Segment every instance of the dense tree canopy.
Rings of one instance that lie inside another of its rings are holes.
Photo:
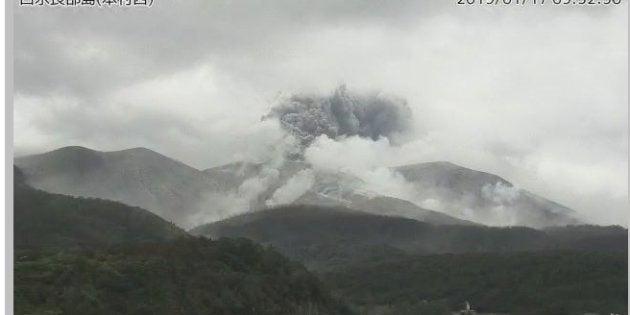
[[[367,261],[325,274],[325,278],[340,294],[364,310],[385,309],[385,314],[423,314],[419,309],[441,310],[446,309],[460,310],[465,301],[470,301],[478,311],[515,314],[581,314],[592,312],[603,314],[626,314],[628,298],[627,277],[627,253],[565,252],[542,252],[451,254],[407,257],[403,259]]]
[[[126,246],[102,252],[87,252],[63,253],[20,259],[15,263],[15,307],[18,314],[180,314],[184,315],[201,314],[332,314],[349,314],[342,305],[332,299],[316,277],[308,272],[301,264],[292,262],[273,250],[265,248],[243,239],[211,241],[203,238],[186,238],[169,242]]]

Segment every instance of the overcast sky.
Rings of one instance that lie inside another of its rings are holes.
[[[257,159],[281,138],[283,133],[274,121],[260,121],[281,96],[296,93],[329,93],[342,82],[352,91],[380,91],[406,99],[413,112],[413,128],[403,145],[391,146],[384,140],[346,139],[321,148],[320,156],[363,163],[366,167],[444,160],[497,174],[524,188],[571,207],[596,223],[626,223],[628,206],[628,127],[627,0],[621,5],[604,7],[552,6],[460,6],[453,0],[256,1],[156,0],[152,8],[107,9],[15,8],[15,153],[19,155],[42,152],[68,145],[81,145],[100,150],[117,150],[142,145],[201,169],[240,159]]]

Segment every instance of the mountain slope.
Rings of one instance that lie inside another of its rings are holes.
[[[247,185],[247,181],[260,180],[265,180],[266,187],[254,201],[249,205],[251,209],[261,209],[286,204],[339,207],[343,207],[365,212],[384,215],[400,216],[434,224],[453,224],[470,225],[475,223],[465,220],[456,218],[440,212],[424,209],[408,201],[392,197],[380,195],[376,192],[365,193],[361,191],[362,181],[358,178],[342,172],[334,172],[312,169],[308,163],[293,161],[285,161],[283,165],[276,169],[270,169],[261,164],[243,163],[233,163],[203,171],[221,183],[224,192],[234,192]],[[294,190],[293,198],[284,200],[278,204],[274,203],[276,194],[284,190]],[[302,190],[293,188],[304,184]],[[269,176],[270,172],[273,176]]]
[[[573,210],[516,187],[505,179],[495,175],[466,168],[447,162],[431,162],[418,164],[401,166],[392,169],[416,187],[417,199],[428,201],[434,205],[440,211],[458,218],[490,225],[521,225],[539,228],[543,227],[561,225],[580,224]]]
[[[104,252],[72,253],[62,253],[46,256],[30,256],[17,261],[15,265],[15,308],[17,314],[151,314],[162,315],[217,314],[286,314],[307,315],[311,314],[332,315],[351,314],[344,306],[332,298],[320,282],[301,265],[290,261],[276,252],[246,240],[228,240],[212,241],[205,239],[187,238],[163,243],[127,245]]]
[[[523,190],[519,189],[509,182],[495,175],[469,169],[447,162],[432,162],[396,167],[391,170],[399,174],[415,188],[417,194],[408,200],[382,195],[374,191],[363,191],[363,181],[355,176],[341,172],[333,172],[314,169],[305,162],[290,161],[277,168],[268,168],[262,164],[234,163],[204,171],[219,179],[226,191],[237,191],[240,185],[247,185],[249,180],[265,181],[267,187],[250,206],[251,210],[279,205],[268,203],[275,193],[295,179],[301,178],[300,184],[307,185],[297,196],[283,204],[297,204],[321,206],[344,207],[376,214],[395,215],[436,224],[484,224],[496,226],[513,226],[518,225],[539,228],[558,225],[580,224],[573,210]],[[303,179],[305,173],[310,181],[305,184]]]
[[[331,286],[335,287],[340,295],[359,307],[361,314],[371,315],[380,314],[452,314],[463,307],[464,301],[469,301],[477,312],[484,314],[547,314],[551,315],[566,314],[626,314],[628,299],[627,281],[628,273],[628,262],[626,253],[604,253],[556,251],[552,252],[485,253],[474,254],[415,256],[385,260],[373,260],[328,273],[324,277]]]
[[[307,206],[287,206],[279,208],[260,211],[238,216],[189,230],[191,234],[212,237],[245,237],[264,244],[272,245],[288,256],[303,261],[312,267],[328,267],[338,265],[344,265],[351,261],[370,259],[376,257],[396,257],[414,253],[428,254],[503,251],[518,251],[552,249],[567,249],[598,250],[605,244],[600,250],[624,251],[627,247],[627,230],[618,228],[588,235],[558,228],[551,232],[522,227],[500,228],[496,227],[453,225],[433,225],[406,218],[376,215],[343,208]],[[591,227],[596,230],[601,228]]]
[[[16,251],[21,251],[71,249],[91,249],[126,243],[160,242],[187,236],[186,232],[154,214],[140,208],[132,207],[116,202],[106,200],[79,198],[49,193],[29,187],[23,181],[23,173],[15,167],[14,204],[14,244]]]
[[[215,190],[216,183],[200,171],[147,149],[140,148],[111,152],[101,152],[79,147],[66,147],[47,153],[17,158],[16,163],[24,172],[30,186],[50,192],[69,195],[107,199],[121,202],[146,209],[181,226],[191,225],[188,219],[198,211],[205,210],[205,205],[201,202],[207,192]]]
[[[496,226],[508,226],[519,225],[540,228],[557,225],[580,224],[572,210],[516,187],[498,176],[469,169],[445,162],[437,162],[403,166],[391,169],[407,182],[418,193],[403,199],[364,189],[365,183],[358,177],[345,173],[316,169],[307,163],[299,161],[285,161],[280,165],[237,162],[201,171],[147,149],[140,148],[111,152],[101,152],[79,147],[67,147],[50,152],[16,159],[16,164],[22,168],[30,185],[49,192],[113,200],[144,208],[180,226],[188,228],[250,211],[290,204],[343,207],[375,214],[400,216],[434,224],[459,225],[484,224]]]
[[[478,225],[475,223],[467,220],[461,219],[436,211],[421,208],[409,201],[391,197],[383,196],[374,196],[354,195],[351,202],[348,206],[353,209],[374,214],[405,217],[428,223],[442,225]]]
[[[201,171],[147,149],[139,148],[110,152],[100,152],[81,147],[66,147],[47,153],[17,158],[16,163],[24,172],[29,185],[49,192],[75,196],[92,197],[117,201],[146,209],[182,227],[190,227],[228,217],[233,214],[246,212],[280,204],[303,204],[343,206],[375,213],[402,215],[436,224],[471,224],[471,222],[421,208],[409,202],[379,195],[369,196],[359,194],[355,191],[360,184],[360,179],[341,173],[332,173],[312,170],[308,164],[295,161],[286,161],[280,166],[274,168],[267,165],[241,162],[229,164]],[[303,175],[312,180],[302,191],[295,191],[296,179]],[[289,196],[277,192],[292,191]]]
[[[332,297],[320,281],[299,263],[290,261],[279,253],[244,239],[212,241],[202,238],[195,238],[154,214],[142,209],[107,200],[74,197],[48,193],[28,186],[21,171],[15,167],[14,237],[15,241],[14,284],[15,309],[18,314],[223,314],[327,314],[331,315],[352,314],[347,308]]]

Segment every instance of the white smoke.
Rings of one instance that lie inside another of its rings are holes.
[[[270,199],[268,199],[265,203],[268,207],[272,207],[292,203],[309,190],[313,185],[315,181],[315,177],[312,170],[308,169],[300,171],[292,177],[282,186],[275,191]]]
[[[225,193],[211,192],[204,195],[204,197],[200,203],[199,210],[195,212],[192,216],[188,217],[186,223],[182,226],[187,229],[195,227],[204,224],[214,222],[247,212],[249,210],[250,200],[242,198],[235,193]]]
[[[420,202],[420,206],[423,208],[428,209],[439,211],[443,210],[443,204],[440,200],[432,198],[427,198]],[[470,211],[472,210],[468,209],[466,210]]]
[[[380,156],[379,152],[386,153],[391,146],[388,139],[380,138],[374,141],[356,136],[337,139],[331,139],[324,134],[315,139],[311,145],[304,151],[304,158],[314,169],[329,172],[338,172],[351,175],[361,180],[359,187],[352,187],[368,194],[376,193],[380,195],[409,200],[413,200],[416,190],[414,186],[407,181],[399,174],[394,172],[388,167],[381,165],[384,156]]]
[[[489,200],[499,204],[513,204],[520,195],[520,189],[515,186],[510,186],[502,182],[498,182],[492,185],[487,184],[482,187],[482,195]]]
[[[279,171],[273,168],[265,167],[257,176],[250,178],[246,179],[239,187],[237,191],[237,196],[241,199],[249,201],[253,201],[257,198],[263,193],[268,190],[271,185],[279,180]]]
[[[269,154],[262,163],[264,169],[256,176],[246,179],[234,192],[220,197],[231,207],[229,212],[233,215],[266,207],[272,207],[293,203],[309,191],[325,197],[335,196],[338,201],[349,201],[352,194],[361,194],[367,197],[378,196],[392,197],[408,201],[422,208],[442,212],[460,218],[491,225],[506,225],[527,224],[519,213],[520,189],[508,183],[498,182],[480,187],[469,187],[458,194],[446,185],[411,182],[390,166],[430,161],[435,154],[435,148],[430,140],[419,140],[396,144],[396,136],[408,130],[411,113],[405,102],[397,102],[378,94],[351,94],[342,86],[330,96],[311,96],[295,95],[287,100],[280,101],[266,118],[276,119],[286,134],[275,146],[270,147]],[[337,182],[337,189],[330,195],[331,184],[321,181],[331,174],[337,181],[343,177],[356,179],[345,183]],[[453,147],[446,142],[445,147]],[[347,195],[342,191],[350,191]]]
[[[280,179],[280,173],[278,169],[268,166],[273,165],[274,159],[268,161],[257,174],[244,180],[240,185],[226,191],[211,191],[205,194],[199,206],[199,211],[188,219],[189,223],[185,227],[192,227],[207,223],[214,222],[251,211],[257,210],[260,200],[269,189],[278,183]]]

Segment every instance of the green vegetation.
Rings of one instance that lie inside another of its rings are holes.
[[[372,314],[377,309],[379,314],[447,314],[446,310],[461,310],[464,301],[470,301],[477,311],[517,314],[583,314],[588,312],[626,314],[628,300],[627,277],[627,253],[559,252],[523,252],[514,253],[453,254],[418,256],[386,261],[378,260],[356,264],[325,274],[324,277],[329,284],[337,289],[336,293],[353,303],[365,314]]]
[[[192,233],[219,239],[196,238],[145,210],[110,201],[51,194],[28,187],[16,169],[15,206],[15,314],[32,315],[74,314],[238,315],[257,314],[302,315],[349,314],[382,315],[443,315],[461,309],[463,301],[470,301],[478,311],[517,314],[581,314],[588,312],[625,314],[627,302],[627,230],[620,227],[576,226],[538,230],[520,227],[496,228],[477,226],[437,226],[409,219],[374,215],[344,209],[294,206],[253,213],[193,229]],[[297,262],[288,260],[284,255],[302,261],[319,273],[323,282]],[[242,236],[264,244],[260,246]]]
[[[624,314],[627,302],[627,230],[619,227],[577,226],[559,227],[542,230],[521,227],[437,226],[404,218],[373,215],[344,209],[307,206],[289,206],[276,209],[244,215],[194,229],[191,233],[220,237],[246,237],[261,243],[271,245],[290,257],[303,261],[306,265],[320,273],[338,297],[352,304],[357,313],[387,315],[444,314],[462,309],[464,301],[471,301],[478,311],[517,314],[580,314],[591,312]]]
[[[352,314],[340,303],[331,297],[320,281],[300,264],[289,260],[274,250],[266,248],[244,239],[223,239],[216,241],[193,237],[172,224],[145,210],[106,200],[79,198],[52,194],[34,189],[25,184],[21,172],[16,168],[15,203],[15,235],[14,296],[16,314],[26,315],[83,314],[97,315],[122,314],[189,315],[202,314],[233,315],[262,314],[331,315]]]
[[[14,196],[14,221],[15,247],[17,255],[32,251],[43,251],[72,250],[102,248],[108,246],[125,243],[159,242],[185,236],[186,232],[157,216],[141,208],[127,206],[121,203],[100,199],[78,198],[63,195],[53,194],[32,188],[24,183],[22,173],[16,167],[15,171],[16,182]]]
[[[203,314],[270,314],[349,314],[346,309],[330,297],[317,278],[308,272],[301,264],[292,262],[276,252],[262,247],[244,239],[211,241],[203,238],[186,238],[168,242],[127,246],[102,252],[86,252],[62,253],[18,260],[15,265],[15,306],[17,314],[180,314],[184,315]]]
[[[290,257],[304,262],[308,266],[319,270],[335,268],[359,261],[384,258],[403,257],[407,255],[424,254],[486,252],[506,252],[550,250],[611,251],[627,252],[627,230],[620,227],[576,226],[562,227],[544,230],[522,227],[500,227],[449,225],[433,225],[406,218],[376,215],[339,208],[327,208],[312,206],[291,206],[284,207],[242,215],[223,221],[201,226],[190,231],[191,234],[213,237],[245,237],[264,244],[270,244]]]

